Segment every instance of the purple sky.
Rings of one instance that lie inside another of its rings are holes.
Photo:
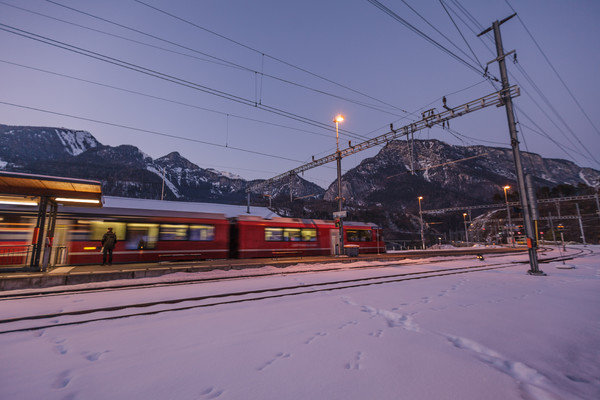
[[[334,115],[342,112],[347,118],[341,126],[341,147],[388,132],[390,122],[397,128],[413,121],[422,110],[434,107],[441,111],[443,95],[453,107],[496,91],[491,83],[366,0],[246,1],[192,1],[142,0],[148,5],[132,0],[55,0],[0,0],[0,29],[17,29],[79,48],[78,52],[95,52],[101,58],[111,57],[113,63],[103,61],[1,30],[0,72],[3,83],[0,98],[0,124],[50,126],[90,131],[98,140],[107,145],[133,144],[155,159],[175,150],[201,167],[233,172],[247,179],[272,177],[335,150]],[[508,62],[511,84],[520,84],[524,91],[515,101],[522,136],[521,149],[554,158],[562,158],[600,170],[600,119],[596,111],[600,89],[600,27],[600,1],[514,0],[443,0],[474,53],[469,49],[439,1],[380,1],[383,5],[479,70],[495,57],[492,41],[477,39],[476,33],[516,11],[519,15],[501,26],[505,51],[516,49],[519,63]],[[417,133],[416,138],[436,138],[453,144],[510,147],[505,110],[492,107],[452,120],[453,133],[437,127]],[[326,187],[335,179],[335,164],[306,171],[304,178]],[[379,150],[375,148],[342,160],[344,172]],[[544,53],[583,109],[584,114],[546,61]],[[499,77],[496,62],[488,67],[492,76]],[[479,25],[458,10],[460,4]],[[529,32],[544,52],[540,53]],[[113,64],[124,62],[129,68]]]

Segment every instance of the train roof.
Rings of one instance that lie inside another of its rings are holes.
[[[311,224],[316,225],[329,225],[334,226],[335,222],[332,220],[308,219],[302,218],[290,218],[286,217],[274,216],[275,217],[268,218],[269,222],[278,223],[303,223],[309,225]],[[377,224],[369,222],[349,221],[343,221],[346,226],[357,227],[380,228]],[[264,219],[262,218],[246,214],[244,215],[240,215],[235,218],[239,221],[261,221]]]
[[[192,213],[217,214],[221,214],[228,218],[236,217],[240,215],[251,216],[266,218],[279,217],[277,214],[265,207],[261,207],[251,206],[249,215],[247,212],[247,206],[210,203],[193,202],[171,201],[129,198],[110,196],[103,196],[103,207],[109,208],[120,209],[144,210],[162,212],[167,212],[171,211],[175,212]]]

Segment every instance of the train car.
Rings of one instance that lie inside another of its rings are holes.
[[[329,227],[334,228],[333,222],[328,225],[323,221],[288,218],[280,218],[265,219],[257,217],[239,216],[232,221],[232,248],[233,256],[239,258],[251,258],[281,256],[313,256],[329,254]]]
[[[339,229],[333,221],[290,218],[273,218],[269,219],[240,216],[235,219],[232,224],[232,250],[234,257],[247,258],[289,256],[313,256],[338,254],[337,246],[339,234]],[[354,222],[345,222],[344,227],[344,243],[348,246],[358,247],[358,252],[363,253],[385,252],[385,248],[380,228],[373,224]]]
[[[68,240],[65,244],[68,248],[68,263],[72,265],[100,263],[101,238],[110,226],[116,234],[118,241],[113,252],[114,262],[119,263],[152,262],[168,261],[229,258],[229,222],[225,215],[200,213],[192,216],[170,215],[133,216],[122,212],[114,212],[99,219],[100,215],[72,215],[73,219],[59,219],[58,227],[64,226],[68,231]],[[63,244],[57,241],[58,246]]]
[[[246,211],[246,207],[229,205],[122,198],[105,196],[104,207],[97,209],[77,207],[64,207],[59,210],[61,218],[65,220],[68,232],[68,238],[64,244],[68,247],[68,264],[81,264],[98,263],[101,258],[99,254],[101,247],[100,240],[110,226],[117,235],[118,241],[113,253],[114,263],[154,262],[229,258],[231,250],[230,243],[230,216]],[[252,210],[256,216],[267,216],[273,213],[267,209],[257,207]]]
[[[382,230],[379,226],[371,223],[367,223],[348,221],[344,223],[344,242],[346,246],[358,246],[360,254],[377,253],[385,253],[385,245]]]
[[[193,203],[105,197],[103,208],[69,207],[59,207],[52,244],[51,265],[71,265],[96,264],[102,262],[101,238],[110,226],[116,234],[118,241],[113,253],[113,262],[120,263],[175,261],[211,259],[304,256],[337,254],[336,244],[338,240],[339,230],[333,221],[287,218],[277,216],[267,208],[253,207],[249,216],[246,207],[205,203]],[[0,265],[25,265],[30,252],[36,215],[36,207],[4,206],[0,212]],[[361,253],[385,251],[380,228],[374,225],[356,222],[344,222],[344,244],[358,247]]]

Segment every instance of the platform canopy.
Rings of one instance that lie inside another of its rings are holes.
[[[80,179],[0,171],[0,203],[9,204],[29,204],[38,203],[38,198],[46,198],[58,204],[102,207],[102,198],[101,183],[97,181]]]

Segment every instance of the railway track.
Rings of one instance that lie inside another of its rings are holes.
[[[507,261],[473,266],[446,268],[428,271],[399,273],[380,276],[288,286],[277,287],[245,291],[169,299],[165,300],[127,304],[113,306],[17,317],[0,320],[0,334],[4,334],[47,329],[56,327],[78,325],[95,322],[154,315],[161,313],[174,312],[270,299],[346,289],[424,279],[521,266],[527,262]],[[593,254],[593,250],[585,249],[577,249],[577,253],[555,257],[540,258],[541,263],[584,257]]]
[[[222,281],[234,279],[263,277],[279,275],[298,274],[309,272],[320,272],[338,270],[339,268],[322,268],[317,271],[313,270],[299,271],[289,271],[284,268],[275,272],[265,272],[257,271],[256,273],[230,277],[219,277],[205,278],[201,277],[167,282],[143,283],[115,284],[108,286],[80,288],[72,288],[65,286],[54,289],[42,289],[34,291],[29,290],[25,293],[19,292],[15,293],[7,292],[6,293],[0,292],[0,302],[9,299],[22,299],[38,297],[55,296],[70,294],[93,293],[118,290],[126,290],[178,286]],[[400,263],[405,263],[409,260],[411,265],[436,264],[459,260],[470,259],[475,254],[461,254],[454,256],[434,259],[428,258],[421,260],[420,259],[401,257],[384,261],[378,261],[372,265],[366,266],[352,266],[352,263],[346,264],[348,269],[361,269],[378,268],[383,266],[396,265]],[[507,254],[497,253],[485,254],[485,258],[492,258],[505,257]],[[304,259],[296,259],[298,264],[303,263]],[[552,251],[553,249],[547,247],[546,251]]]

